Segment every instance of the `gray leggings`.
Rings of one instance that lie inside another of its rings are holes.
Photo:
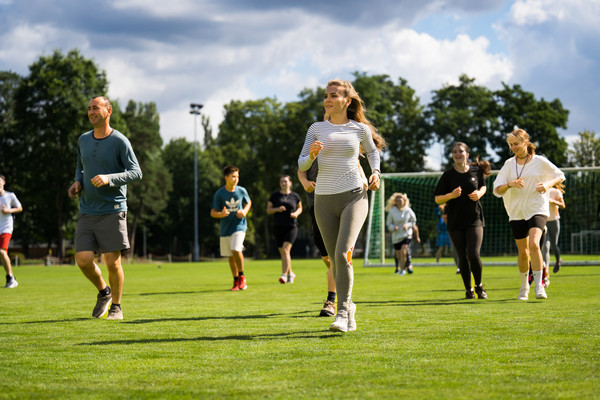
[[[558,246],[558,242],[560,233],[560,219],[555,220],[546,222],[547,231],[547,235],[542,247],[542,253],[544,261],[547,267],[549,264],[550,250],[551,248],[557,262],[560,260],[560,250]]]
[[[328,253],[330,257],[334,275],[338,300],[337,310],[343,314],[347,313],[349,307],[352,303],[351,297],[353,282],[352,252],[361,229],[368,213],[367,190],[361,187],[356,189],[356,194],[351,191],[332,195],[315,195],[315,214],[318,226],[323,238]]]

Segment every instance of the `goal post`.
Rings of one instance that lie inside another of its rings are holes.
[[[393,265],[393,246],[385,225],[387,199],[395,192],[407,193],[412,209],[416,213],[421,242],[419,246],[413,239],[411,246],[413,257],[433,257],[436,251],[437,225],[436,204],[434,200],[434,193],[437,183],[443,172],[423,172],[419,173],[382,173],[380,189],[370,194],[370,207],[367,225],[364,259],[364,266],[374,266]],[[600,201],[600,167],[587,167],[583,168],[561,168],[566,177],[565,186],[565,198],[566,208],[560,211],[561,223],[559,242],[561,253],[584,254],[597,254],[600,261],[600,218],[598,214],[598,205]],[[502,199],[493,195],[492,190],[498,171],[492,171],[491,176],[486,179],[487,192],[481,199],[486,223],[481,251],[482,256],[516,255],[516,248]]]

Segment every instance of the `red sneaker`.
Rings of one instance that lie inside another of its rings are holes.
[[[244,275],[240,275],[238,280],[239,290],[245,290],[247,289],[247,285],[245,276]]]
[[[239,277],[235,277],[237,278],[234,278],[234,284],[231,290],[232,291],[239,291],[240,289],[239,284],[240,286],[240,281]]]

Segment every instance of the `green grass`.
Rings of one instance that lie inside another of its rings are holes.
[[[326,290],[326,270],[319,260],[293,260],[298,281],[293,285],[278,284],[279,261],[247,261],[248,290],[238,293],[226,291],[231,285],[230,269],[224,261],[195,264],[141,264],[125,265],[124,321],[95,320],[90,317],[97,293],[75,266],[42,267],[30,266],[15,268],[19,288],[0,290],[0,399],[141,399],[219,398],[368,399],[400,398],[413,399],[581,399],[600,398],[600,266],[566,267],[552,277],[547,300],[535,300],[533,290],[528,302],[516,301],[520,281],[516,267],[488,267],[483,269],[489,300],[465,300],[461,282],[453,267],[422,267],[410,276],[395,276],[390,268],[362,268],[357,260],[353,298],[357,305],[357,331],[343,334],[328,331],[332,318],[317,318]]]

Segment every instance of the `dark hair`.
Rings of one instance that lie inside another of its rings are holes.
[[[293,182],[291,176],[289,175],[285,174],[280,176],[280,181],[282,178],[286,178],[289,179],[290,182]]]
[[[93,100],[98,98],[103,99],[107,108],[112,109],[112,105],[110,101],[107,97],[103,96],[96,96],[91,99]]]
[[[467,164],[469,165],[476,166],[480,168],[483,172],[483,176],[487,178],[491,173],[491,166],[489,162],[484,160],[480,161],[478,156],[476,156],[475,161]],[[460,146],[464,148],[466,153],[470,155],[470,150],[469,148],[465,143],[461,142],[456,142],[452,147],[452,152],[456,147]]]
[[[235,172],[239,171],[239,168],[235,166],[231,165],[227,165],[223,170],[224,177],[225,176],[227,176]]]

